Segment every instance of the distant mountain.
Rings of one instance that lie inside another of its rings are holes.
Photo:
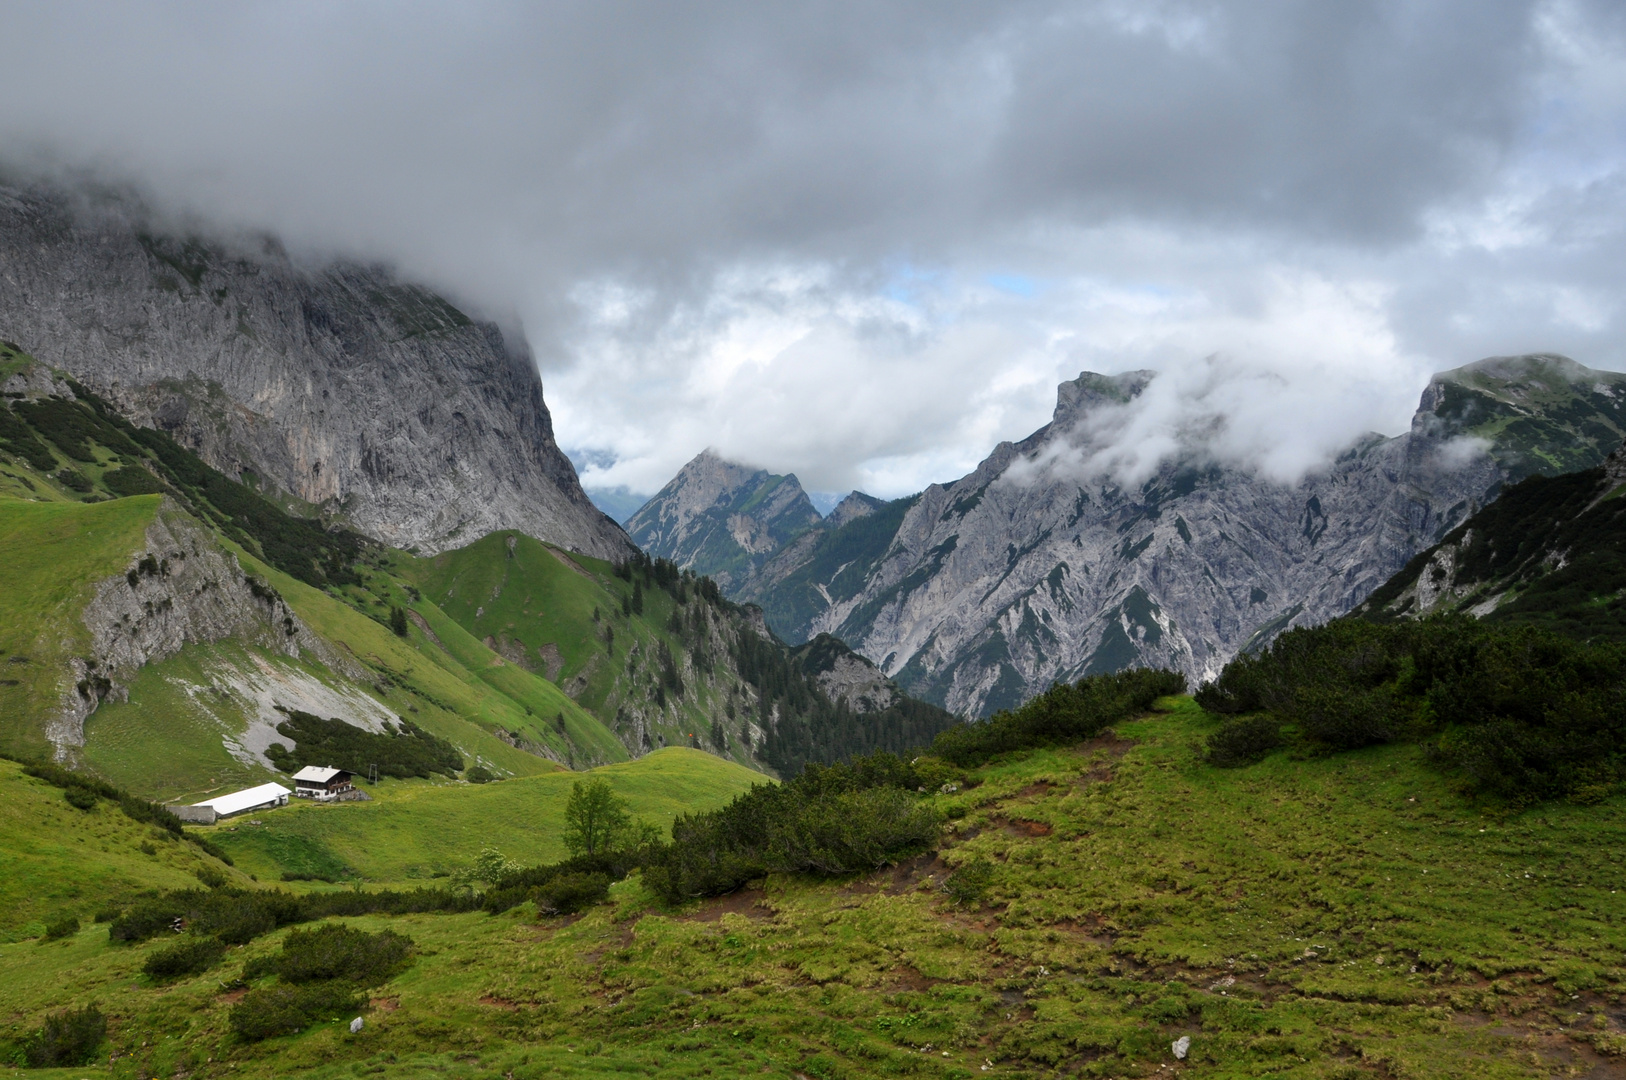
[[[162,428],[230,477],[244,479],[300,513],[316,513],[391,545],[430,553],[467,543],[498,529],[513,528],[573,550],[614,560],[632,550],[621,528],[592,505],[555,442],[538,372],[523,342],[470,317],[439,295],[378,268],[343,263],[314,268],[294,263],[270,237],[233,249],[214,241],[172,233],[130,198],[0,187],[0,306],[8,333],[25,351],[69,372],[141,426]]]
[[[731,595],[763,560],[823,521],[794,475],[782,476],[728,462],[708,449],[686,464],[679,474],[626,522],[627,533],[647,552],[714,579]]]
[[[1496,500],[1424,552],[1356,609],[1356,613],[1377,621],[1419,617],[1440,612],[1464,611],[1494,622],[1534,623],[1587,639],[1626,639],[1626,447],[1624,443],[1600,466],[1554,477],[1532,476],[1504,491]]]
[[[1016,704],[1058,680],[1146,663],[1175,667],[1195,682],[1213,676],[1238,651],[1263,645],[1283,630],[1345,614],[1406,564],[1520,479],[1597,465],[1626,433],[1626,376],[1589,369],[1561,356],[1493,357],[1434,377],[1425,391],[1409,432],[1395,438],[1372,434],[1296,485],[1282,485],[1196,456],[1172,460],[1138,488],[1045,465],[1054,459],[1084,460],[1103,437],[1100,420],[1137,397],[1156,376],[1151,371],[1109,376],[1086,373],[1060,387],[1053,422],[1019,443],[1003,443],[969,476],[887,504],[871,499],[759,556],[748,576],[730,582],[731,595],[760,604],[776,631],[792,642],[832,633],[872,660],[905,691],[963,714],[981,714]]]

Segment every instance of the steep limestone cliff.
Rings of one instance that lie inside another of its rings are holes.
[[[9,335],[42,360],[68,371],[141,425],[163,427],[213,465],[322,510],[389,544],[435,552],[501,528],[514,528],[575,550],[615,559],[630,550],[625,536],[581,491],[573,468],[555,443],[539,377],[524,349],[427,290],[401,281],[381,269],[347,265],[310,269],[297,265],[268,239],[251,251],[166,235],[130,199],[82,199],[53,190],[0,188],[0,302]]]

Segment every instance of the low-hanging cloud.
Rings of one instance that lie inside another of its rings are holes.
[[[304,253],[388,260],[480,311],[523,324],[543,369],[561,443],[592,461],[587,480],[649,492],[705,445],[822,486],[900,494],[965,470],[1001,438],[1020,437],[1048,419],[1056,382],[1082,370],[1161,369],[1161,386],[1111,443],[1112,468],[1133,474],[1196,430],[1221,454],[1288,478],[1363,429],[1398,430],[1430,370],[1521,349],[1564,351],[1597,366],[1626,366],[1618,292],[1626,217],[1626,27],[1614,6],[1577,0],[1248,4],[1199,0],[1020,0],[1007,4],[591,4],[116,4],[0,4],[8,67],[0,108],[0,163],[15,176],[85,174],[138,184],[160,207],[232,228],[271,229]]]

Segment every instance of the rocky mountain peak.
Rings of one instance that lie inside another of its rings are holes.
[[[740,583],[765,557],[821,523],[821,518],[794,475],[779,475],[731,462],[709,449],[696,456],[625,524],[630,537],[650,554],[672,560],[680,566],[714,578],[725,590]]]
[[[870,515],[886,505],[885,501],[855,490],[839,502],[824,520],[826,527],[838,528],[852,521]]]
[[[437,552],[507,527],[589,554],[616,559],[630,550],[624,532],[589,502],[570,463],[556,446],[538,372],[523,343],[466,314],[440,295],[376,267],[336,264],[313,268],[293,262],[274,241],[237,245],[165,233],[133,199],[110,195],[88,208],[61,190],[0,188],[0,306],[7,335],[48,366],[64,369],[140,425],[164,428],[213,466],[292,505],[301,504],[392,545]]]
[[[1057,402],[1053,415],[1052,426],[1059,427],[1071,425],[1091,411],[1104,405],[1126,403],[1139,395],[1157,374],[1153,370],[1138,370],[1114,375],[1106,375],[1085,371],[1075,379],[1061,383],[1058,388]]]

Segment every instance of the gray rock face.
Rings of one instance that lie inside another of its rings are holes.
[[[873,511],[871,517],[789,544],[736,592],[762,604],[777,631],[793,640],[826,631],[850,643],[908,692],[968,715],[1017,704],[1055,681],[1142,664],[1173,667],[1195,682],[1213,676],[1240,650],[1264,644],[1283,630],[1340,616],[1491,499],[1509,479],[1599,464],[1626,428],[1626,376],[1590,370],[1561,357],[1496,358],[1440,375],[1426,389],[1409,433],[1393,438],[1370,435],[1322,470],[1289,487],[1193,456],[1169,462],[1139,488],[1126,489],[1110,476],[1082,475],[1065,463],[1088,459],[1104,413],[1136,397],[1154,376],[1143,371],[1109,378],[1088,373],[1061,386],[1053,422],[1021,443],[1000,445],[971,475]]]
[[[278,594],[248,579],[233,556],[220,548],[212,535],[166,497],[145,535],[146,550],[134,555],[126,572],[101,582],[81,617],[92,636],[89,656],[72,659],[59,714],[48,723],[47,735],[60,751],[83,744],[83,722],[104,699],[124,700],[128,683],[142,666],[176,654],[188,643],[209,643],[229,638],[298,660],[302,652],[313,655],[332,670],[358,680],[367,673],[307,628]]]
[[[834,529],[864,517],[868,517],[886,505],[884,500],[877,499],[862,492],[854,491],[849,494],[834,508],[822,523],[825,527]]]
[[[436,552],[507,527],[589,554],[616,559],[630,550],[623,531],[589,502],[554,439],[535,364],[491,325],[473,321],[442,298],[375,268],[339,265],[313,271],[295,265],[269,240],[251,252],[153,234],[137,206],[116,200],[88,206],[57,192],[0,188],[0,332],[46,363],[65,369],[143,425],[163,427],[217,468],[237,478],[251,472],[263,486],[310,504],[389,544]]]
[[[715,579],[726,590],[740,585],[761,562],[797,537],[820,524],[821,518],[794,475],[780,476],[728,462],[708,449],[689,462],[676,476],[626,523],[631,538],[648,552]]]
[[[896,685],[869,660],[853,651],[838,639],[828,635],[821,635],[792,651],[792,658],[831,701],[845,703],[854,713],[861,714],[885,710],[903,698]]]

